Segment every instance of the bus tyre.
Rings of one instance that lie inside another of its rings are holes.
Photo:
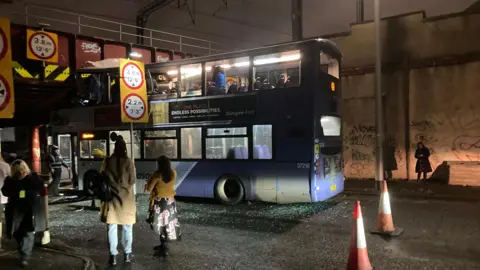
[[[227,205],[235,205],[242,201],[244,197],[244,188],[242,183],[238,177],[231,175],[221,177],[216,183],[215,186],[215,196],[222,204]]]
[[[83,191],[84,196],[93,196],[94,194],[93,190],[94,180],[98,175],[99,174],[97,170],[91,169],[87,171],[86,171],[83,177],[83,188],[82,193]]]

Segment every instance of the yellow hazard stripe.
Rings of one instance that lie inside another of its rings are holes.
[[[33,78],[33,76],[24,68],[16,61],[14,61],[13,60],[12,65],[14,69],[17,74],[24,78]]]
[[[45,67],[45,78],[49,78],[47,77],[56,70],[59,66],[55,65],[49,65]]]
[[[65,81],[70,75],[70,69],[68,66],[64,71],[55,78],[55,81]]]

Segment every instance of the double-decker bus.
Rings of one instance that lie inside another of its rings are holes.
[[[117,92],[109,90],[113,104],[109,106],[93,106],[63,110],[55,113],[56,117],[64,120],[53,125],[54,139],[64,153],[74,160],[80,190],[87,189],[82,175],[89,169],[99,169],[103,158],[113,152],[112,133],[120,135],[126,140],[129,156],[134,156],[137,175],[136,193],[141,193],[149,176],[156,168],[155,159],[162,154],[169,157],[177,174],[175,185],[177,196],[215,198],[225,204],[234,205],[244,200],[284,203],[303,202],[316,202],[330,198],[342,192],[344,184],[341,131],[341,97],[340,76],[341,54],[334,43],[323,39],[314,39],[305,41],[280,44],[242,51],[145,65],[149,90],[150,124],[133,124],[133,133],[129,130],[130,124],[121,123]],[[112,75],[116,69],[79,70],[78,72],[104,72]]]

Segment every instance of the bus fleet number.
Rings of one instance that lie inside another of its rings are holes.
[[[310,168],[310,164],[308,163],[297,163],[297,169],[308,169]]]

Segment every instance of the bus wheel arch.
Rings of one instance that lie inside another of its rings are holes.
[[[215,198],[223,204],[226,205],[232,205],[230,206],[236,205],[245,199],[245,190],[244,185],[242,181],[238,176],[231,174],[225,174],[218,178],[214,186],[214,190]]]

